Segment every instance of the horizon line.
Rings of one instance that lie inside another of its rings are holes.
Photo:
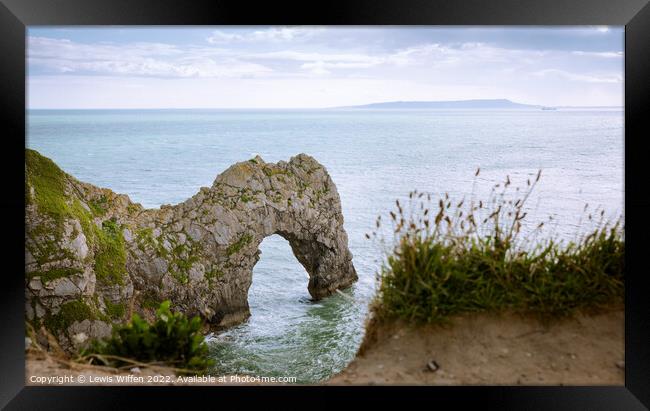
[[[506,98],[468,98],[470,99],[450,100],[396,100],[373,102],[360,104],[322,107],[189,107],[185,108],[177,107],[97,107],[71,108],[26,107],[27,111],[31,109],[36,110],[202,110],[289,110],[330,110],[353,109],[374,109],[368,106],[399,103],[452,103],[475,102],[492,102],[501,101],[524,106],[537,107],[570,108],[623,108],[623,105],[549,105],[517,102]],[[399,109],[407,110],[412,108],[394,108]],[[491,109],[489,108],[473,108],[476,109]],[[448,108],[438,108],[441,109],[450,109]]]
[[[341,110],[352,109],[356,107],[361,107],[372,104],[382,104],[380,103],[369,103],[356,106],[317,107],[225,107],[85,107],[81,108],[77,107],[64,108],[56,107],[26,107],[25,110]],[[531,104],[531,106],[563,108],[624,108],[624,105],[596,105],[592,106],[588,105],[554,106]],[[465,108],[475,110],[488,110],[492,109],[501,110],[509,110],[506,108]],[[395,110],[423,110],[420,108],[395,108]],[[464,108],[438,108],[438,110],[456,110]],[[511,108],[510,110],[526,110],[526,108]],[[363,108],[369,110],[387,110],[385,109]]]

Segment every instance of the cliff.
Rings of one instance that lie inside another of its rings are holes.
[[[353,283],[357,278],[348,245],[338,192],[326,169],[311,157],[303,154],[292,157],[289,162],[266,163],[259,157],[233,165],[217,177],[210,188],[203,187],[196,195],[175,206],[164,205],[158,209],[146,209],[130,200],[128,196],[81,182],[61,170],[54,162],[32,150],[26,150],[26,226],[25,255],[26,309],[27,319],[37,330],[43,327],[57,337],[59,344],[67,350],[77,349],[91,339],[109,336],[112,324],[122,322],[134,311],[144,315],[162,300],[170,299],[174,308],[190,315],[199,315],[216,328],[229,326],[242,321],[249,316],[247,293],[252,281],[252,270],[259,257],[258,246],[266,236],[278,234],[288,240],[295,256],[309,274],[308,290],[314,299],[319,299]]]

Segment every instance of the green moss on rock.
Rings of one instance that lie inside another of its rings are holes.
[[[217,268],[213,268],[205,273],[205,277],[207,280],[210,286],[211,286],[220,278],[224,275],[223,271]]]
[[[114,220],[108,220],[103,222],[102,229],[96,229],[97,241],[97,249],[95,253],[95,270],[97,281],[106,284],[123,284],[126,271],[126,251],[125,244],[121,228]]]
[[[288,175],[291,173],[283,168],[266,166],[263,169],[263,171],[267,177],[270,177],[276,175]]]
[[[182,284],[187,284],[189,281],[189,271],[194,263],[200,260],[201,249],[200,245],[189,238],[187,238],[185,244],[177,244],[174,239],[171,240],[173,247],[170,256],[170,274],[178,281]]]
[[[226,250],[227,254],[229,256],[238,252],[245,246],[250,243],[252,239],[252,235],[247,233],[240,238],[234,243],[229,246]]]
[[[184,285],[188,283],[189,281],[189,277],[187,273],[183,271],[170,269],[169,272],[172,276],[174,278],[180,283]]]
[[[97,199],[89,201],[88,204],[92,211],[94,215],[98,216],[102,216],[106,214],[108,206],[108,200],[107,195],[103,194]]]
[[[165,249],[161,241],[155,239],[153,235],[153,229],[149,227],[142,228],[136,229],[135,234],[136,243],[139,250],[143,252],[147,252],[147,250],[153,250],[159,257],[167,258],[169,253],[167,249]]]
[[[144,297],[143,298],[141,304],[142,307],[148,309],[154,309],[158,308],[158,307],[162,301],[153,295],[148,295]]]
[[[124,265],[124,249],[122,236],[109,235],[103,230],[98,228],[93,221],[95,217],[101,217],[106,211],[105,207],[108,203],[108,199],[105,195],[85,206],[78,198],[66,194],[67,176],[53,161],[30,149],[26,149],[26,197],[27,204],[35,204],[39,211],[52,219],[52,224],[46,221],[39,224],[33,223],[27,226],[28,248],[40,266],[51,261],[76,258],[70,251],[60,247],[65,220],[78,220],[90,249],[94,246],[95,256],[100,261],[95,266],[98,277],[117,279],[111,266]],[[45,275],[47,279],[61,278],[66,272],[58,270]],[[68,274],[77,273],[69,270]],[[32,276],[38,275],[32,272]]]
[[[95,234],[97,228],[93,221],[93,215],[82,205],[81,201],[75,198],[72,202],[70,208],[72,213],[71,217],[72,217],[79,221],[83,232],[86,237],[87,242],[90,247],[95,243],[96,236],[96,232]]]
[[[136,243],[138,247],[142,252],[146,251],[147,247],[155,248],[155,242],[153,238],[153,229],[149,227],[144,228],[136,229],[135,233]]]
[[[123,303],[113,303],[109,300],[105,299],[104,301],[106,306],[106,313],[110,318],[115,319],[119,319],[123,318],[126,312],[126,305]]]
[[[45,284],[56,279],[64,277],[68,277],[73,275],[77,275],[82,273],[81,269],[75,268],[51,268],[53,269],[42,271],[36,271],[27,273],[28,278],[40,277],[42,283]]]
[[[57,245],[62,232],[57,226],[47,222],[36,225],[35,224],[27,226],[27,232],[26,247],[40,266],[53,261],[58,261],[67,259],[74,260],[76,256],[68,249],[62,248]]]
[[[68,206],[65,201],[65,197],[66,175],[52,160],[41,155],[34,150],[26,149],[26,204],[35,204],[40,211],[47,214],[61,224],[63,219],[71,214]],[[30,190],[33,188],[33,196]]]
[[[64,331],[75,322],[80,322],[87,319],[92,320],[96,319],[97,317],[94,310],[84,302],[80,300],[74,300],[62,304],[58,314],[47,314],[44,319],[45,326],[50,330],[57,331],[59,330]]]
[[[143,210],[142,206],[139,204],[130,203],[127,207],[127,212],[129,215],[133,215],[138,213]]]

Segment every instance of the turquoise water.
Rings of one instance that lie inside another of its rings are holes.
[[[63,169],[79,179],[129,195],[132,200],[148,207],[177,203],[196,193],[201,186],[210,186],[217,174],[233,163],[260,155],[267,161],[286,160],[301,152],[311,155],[328,168],[340,194],[351,249],[360,280],[351,289],[316,303],[309,300],[306,274],[283,239],[275,235],[264,240],[249,295],[252,317],[245,323],[210,339],[219,372],[298,377],[298,382],[317,382],[344,368],[353,357],[362,338],[364,318],[375,288],[375,274],[382,258],[379,248],[363,236],[373,229],[376,216],[391,209],[396,198],[404,199],[413,188],[437,195],[446,192],[457,197],[471,193],[476,167],[482,168],[476,184],[478,194],[509,175],[514,184],[522,184],[542,169],[542,179],[530,203],[530,223],[555,217],[549,233],[568,239],[590,226],[581,217],[586,203],[604,208],[610,217],[623,213],[623,110],[617,109],[552,111],[530,110],[182,110],[141,110],[29,111],[27,145],[56,161]]]

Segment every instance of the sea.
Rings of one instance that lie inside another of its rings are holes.
[[[260,245],[261,257],[254,270],[249,296],[251,316],[245,323],[208,337],[210,351],[216,362],[214,374],[242,374],[264,377],[294,377],[298,383],[317,383],[342,370],[353,358],[362,340],[368,307],[377,289],[377,275],[384,258],[385,247],[364,235],[374,230],[376,217],[392,210],[397,199],[407,204],[410,190],[427,193],[436,199],[447,194],[453,199],[486,197],[493,186],[508,179],[516,186],[525,187],[541,171],[541,177],[527,204],[529,226],[546,220],[548,236],[571,242],[598,223],[587,214],[603,212],[606,220],[624,217],[624,113],[622,108],[571,109],[549,110],[520,109],[442,110],[361,110],[207,110],[27,110],[27,146],[54,160],[62,169],[81,180],[122,193],[148,208],[178,203],[195,194],[202,186],[210,187],[216,176],[230,165],[260,155],[266,162],[286,161],[300,152],[311,155],[327,168],[339,192],[350,249],[360,280],[350,288],[315,303],[307,291],[308,275],[295,258],[287,241],[277,235],[266,238]]]

